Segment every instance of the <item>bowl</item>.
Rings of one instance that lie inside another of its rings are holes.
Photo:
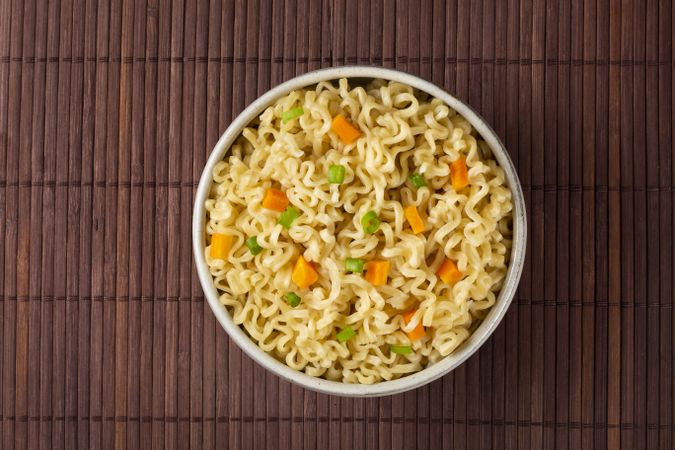
[[[217,142],[204,168],[197,189],[194,208],[192,236],[194,256],[199,279],[207,300],[217,319],[229,336],[248,356],[268,370],[284,379],[308,389],[333,395],[356,397],[371,397],[395,394],[411,390],[426,384],[452,371],[472,355],[490,336],[504,317],[516,291],[525,259],[527,223],[523,192],[511,159],[494,131],[474,110],[439,87],[416,76],[395,70],[368,66],[346,66],[322,69],[304,74],[276,86],[254,101],[235,118]],[[504,171],[507,183],[512,191],[513,213],[513,238],[510,262],[504,282],[495,304],[474,332],[450,355],[420,371],[395,380],[381,382],[369,385],[337,382],[311,376],[291,368],[259,348],[232,319],[226,308],[221,304],[205,259],[205,231],[206,215],[205,204],[212,181],[212,171],[217,162],[223,159],[232,144],[244,128],[276,100],[292,91],[314,85],[322,81],[335,80],[345,78],[362,83],[374,79],[382,79],[404,83],[443,101],[469,121],[488,144],[495,158]]]

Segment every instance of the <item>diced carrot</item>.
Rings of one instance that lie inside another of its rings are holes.
[[[289,204],[289,201],[285,193],[279,190],[272,188],[267,189],[267,190],[264,198],[262,204],[264,208],[269,209],[280,212],[283,212]]]
[[[220,259],[224,260],[226,259],[233,242],[233,236],[229,235],[219,234],[213,234],[211,239],[210,256],[215,259]]]
[[[455,161],[451,163],[450,169],[450,173],[451,183],[455,191],[458,191],[468,185],[468,171],[465,160],[464,158],[460,158]]]
[[[353,142],[361,136],[362,132],[351,123],[343,116],[344,115],[339,114],[333,119],[331,127],[332,131],[336,133],[338,136],[344,143],[349,144]]]
[[[365,279],[375,286],[380,286],[386,284],[390,265],[388,261],[375,260],[368,262],[365,266],[366,270]]]
[[[441,279],[445,283],[450,284],[454,283],[458,281],[462,278],[462,273],[458,269],[455,262],[450,259],[446,259],[443,263],[438,269],[437,274]]]
[[[424,327],[420,321],[416,327],[411,331],[407,333],[408,337],[413,341],[423,338],[426,334]],[[405,323],[408,324],[412,319],[416,311],[417,310],[413,309],[402,315]]]
[[[414,234],[418,234],[423,232],[425,228],[425,224],[418,211],[415,205],[411,205],[404,209],[404,214],[409,223]]]
[[[297,260],[291,275],[292,281],[302,289],[307,288],[318,280],[318,274],[314,268],[311,263],[307,262],[301,255]]]
[[[411,331],[411,332],[407,333],[408,337],[413,341],[418,340],[424,337],[426,334],[425,330],[421,322]]]

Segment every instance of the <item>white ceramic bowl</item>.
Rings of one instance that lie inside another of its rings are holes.
[[[490,336],[503,318],[514,295],[522,272],[526,245],[526,213],[522,190],[513,164],[502,144],[495,133],[478,114],[465,104],[435,85],[418,77],[395,70],[366,66],[348,66],[323,69],[296,77],[273,88],[249,105],[227,128],[215,146],[202,173],[195,198],[192,235],[194,255],[199,278],[209,304],[218,320],[230,337],[245,353],[262,366],[286,380],[315,391],[342,396],[367,397],[395,394],[413,389],[428,383],[448,373],[469,358]],[[513,239],[512,252],[507,274],[495,305],[491,309],[485,319],[461,346],[448,356],[419,372],[394,380],[368,385],[341,383],[307,375],[287,366],[259,348],[232,319],[226,308],[221,304],[205,259],[205,205],[212,181],[212,171],[216,163],[224,158],[231,145],[246,126],[276,100],[292,91],[314,85],[321,81],[336,80],[341,78],[356,79],[360,81],[368,81],[376,78],[401,82],[442,100],[469,121],[490,147],[494,156],[505,172],[507,181],[512,191],[513,211]]]

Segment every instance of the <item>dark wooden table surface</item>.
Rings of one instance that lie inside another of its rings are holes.
[[[674,9],[670,0],[450,0],[396,1],[316,0],[231,1],[147,0],[0,0],[0,448],[302,448],[384,449],[419,448],[642,449],[673,448],[674,417],[673,180],[674,75],[673,66]],[[394,67],[428,78],[474,106],[494,125],[517,165],[526,195],[530,227],[528,258],[518,294],[500,328],[475,356],[453,373],[417,391],[380,399],[340,399],[301,390],[268,374],[231,344],[205,304],[191,257],[190,220],[194,187],[213,144],[235,115],[265,90],[295,75],[321,67],[358,63]]]

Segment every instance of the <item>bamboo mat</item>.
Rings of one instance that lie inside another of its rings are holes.
[[[670,0],[504,0],[383,0],[370,2],[351,0],[198,1],[180,0],[0,0],[0,449],[121,448],[429,449],[524,448],[536,449],[673,448],[674,417],[673,182],[674,83],[673,66],[674,9]],[[515,161],[524,187],[530,226],[528,257],[518,294],[500,328],[476,355],[454,372],[414,392],[378,399],[340,399],[305,391],[268,374],[230,343],[205,302],[193,267],[190,236],[192,199],[203,164],[217,138],[239,111],[269,88],[297,74],[321,67],[358,63],[394,67],[428,78],[474,106],[497,130]]]

